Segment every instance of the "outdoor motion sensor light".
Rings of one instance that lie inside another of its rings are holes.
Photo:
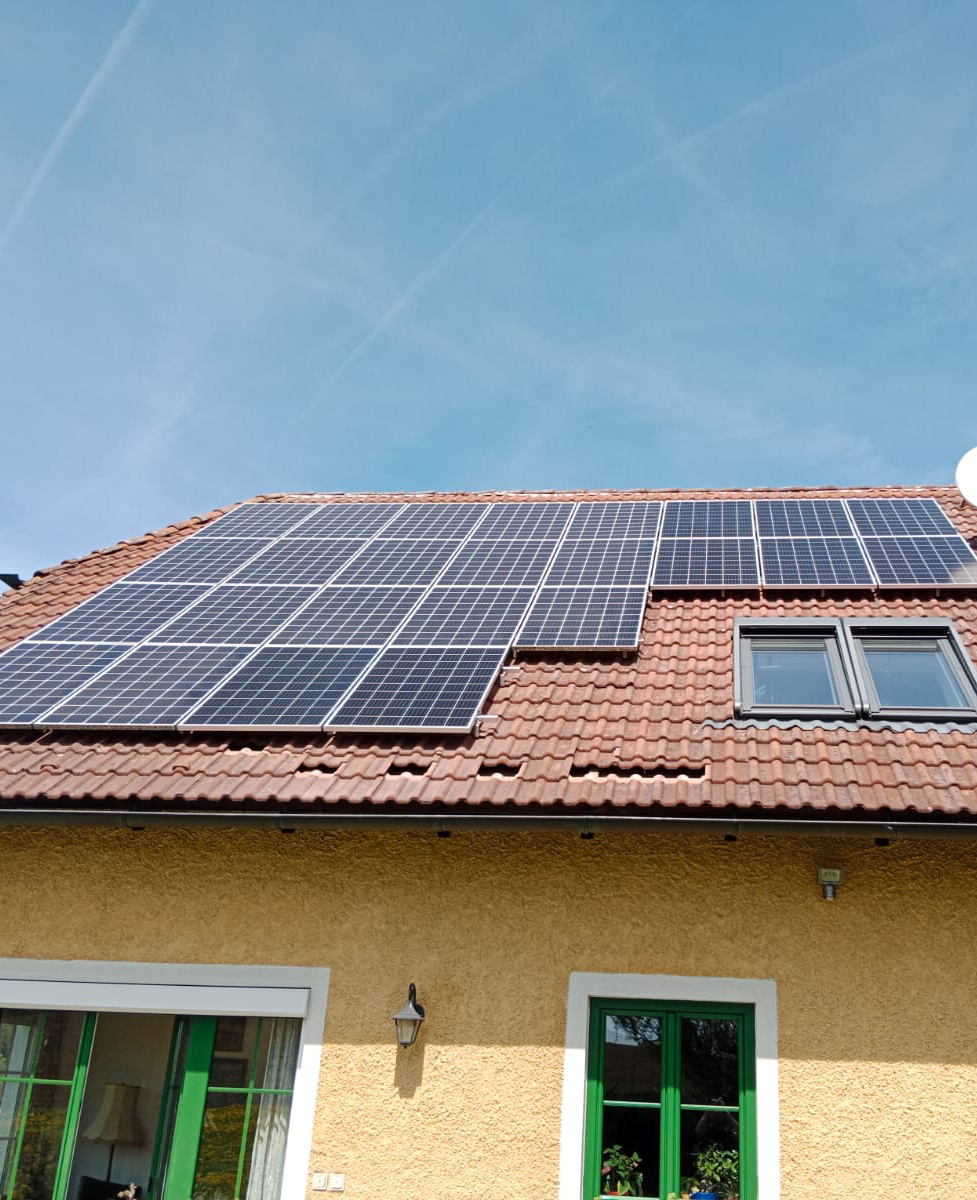
[[[425,1019],[425,1009],[416,1003],[416,987],[412,981],[409,986],[407,1005],[393,1017],[398,1044],[403,1047],[408,1047],[415,1042],[420,1025]]]
[[[818,882],[821,888],[822,895],[825,900],[832,901],[836,898],[836,889],[845,882],[843,870],[836,868],[829,868],[823,867],[818,869]]]

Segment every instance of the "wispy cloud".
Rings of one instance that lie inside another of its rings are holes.
[[[131,14],[114,39],[106,54],[82,91],[76,102],[53,138],[28,181],[16,204],[0,230],[0,258],[4,253],[9,243],[31,206],[37,194],[75,131],[87,114],[95,100],[128,50],[131,43],[155,0],[139,0]]]

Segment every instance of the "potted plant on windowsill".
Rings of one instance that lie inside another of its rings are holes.
[[[642,1191],[643,1173],[640,1169],[641,1158],[636,1152],[627,1153],[622,1150],[621,1146],[617,1144],[604,1150],[602,1162],[601,1181],[601,1196],[640,1196]]]
[[[711,1145],[698,1152],[695,1162],[696,1175],[682,1182],[683,1191],[690,1190],[692,1200],[736,1200],[739,1194],[739,1155],[737,1150]]]

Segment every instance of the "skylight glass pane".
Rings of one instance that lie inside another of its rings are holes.
[[[970,708],[970,701],[953,672],[939,640],[905,643],[863,641],[863,649],[882,708]]]
[[[753,703],[758,706],[813,707],[837,707],[841,704],[830,663],[827,646],[823,641],[812,641],[810,645],[793,647],[765,647],[754,642],[752,649],[754,692]]]

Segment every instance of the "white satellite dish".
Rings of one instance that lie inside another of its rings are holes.
[[[957,487],[964,499],[977,508],[977,446],[963,455],[957,466],[955,478]]]

